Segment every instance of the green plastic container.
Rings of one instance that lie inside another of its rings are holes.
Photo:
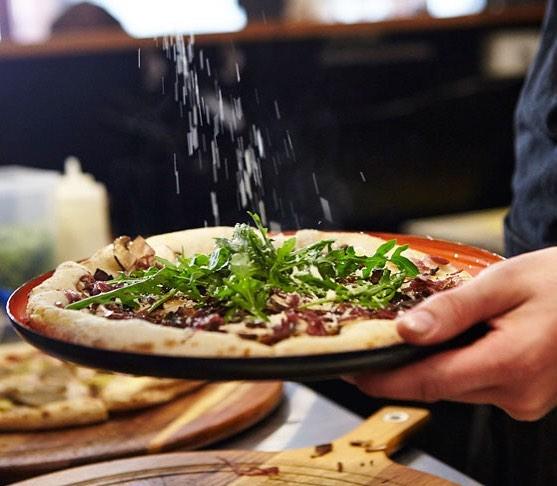
[[[51,268],[54,264],[55,246],[55,211],[54,200],[56,188],[60,177],[57,172],[13,166],[0,167],[0,289],[14,289],[27,280]]]

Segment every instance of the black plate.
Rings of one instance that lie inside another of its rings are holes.
[[[341,375],[362,372],[366,370],[388,369],[396,367],[439,351],[465,345],[485,334],[487,326],[479,325],[454,340],[440,346],[420,347],[404,344],[367,351],[314,355],[270,358],[208,358],[156,355],[99,349],[58,340],[40,334],[20,323],[10,315],[13,324],[21,336],[31,344],[47,353],[56,357],[90,367],[132,374],[184,379],[219,380],[271,380],[310,381],[337,377]]]

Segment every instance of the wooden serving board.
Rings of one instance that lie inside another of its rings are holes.
[[[159,452],[177,448],[193,450],[226,438],[256,423],[270,413],[279,404],[282,394],[282,382],[225,382],[206,385],[191,393],[165,404],[137,411],[115,414],[105,423],[57,430],[23,433],[0,433],[0,481],[10,481],[68,467],[120,457]]]
[[[427,420],[428,412],[422,409],[399,407],[387,407],[382,409],[353,431],[332,443],[331,451],[319,456],[314,447],[273,453],[248,451],[212,451],[162,454],[108,462],[76,468],[40,477],[17,484],[21,486],[59,486],[77,484],[81,486],[124,485],[161,486],[204,485],[230,485],[239,486],[292,484],[324,486],[390,485],[437,486],[452,484],[440,478],[393,463],[388,456],[398,448],[407,435]]]

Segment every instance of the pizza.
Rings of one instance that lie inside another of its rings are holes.
[[[24,343],[0,345],[0,431],[24,431],[50,429],[89,424],[108,420],[110,413],[138,409],[170,401],[177,396],[193,390],[201,386],[204,382],[122,375],[77,366],[51,357]]]
[[[85,261],[62,263],[51,277],[31,291],[28,303],[28,325],[39,332],[58,339],[100,348],[178,356],[205,357],[263,357],[304,355],[372,349],[401,343],[401,338],[396,331],[395,318],[433,294],[456,286],[471,277],[440,257],[427,255],[391,240],[387,241],[362,233],[326,232],[303,229],[291,235],[284,234],[270,235],[256,214],[251,214],[254,224],[193,229],[145,238],[120,237]]]

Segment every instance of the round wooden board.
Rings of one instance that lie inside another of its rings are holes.
[[[0,433],[0,480],[11,481],[45,472],[108,459],[163,451],[177,448],[188,450],[199,448],[228,437],[254,424],[269,414],[279,404],[282,394],[282,382],[224,382],[205,385],[200,389],[166,404],[138,411],[115,414],[106,422],[94,425],[47,431],[23,433]]]
[[[278,453],[254,451],[202,451],[204,452],[176,453],[127,459],[80,467],[32,479],[12,486],[67,486],[71,485],[90,486],[194,486],[252,486],[263,485],[350,486],[378,485],[391,486],[448,486],[452,484],[440,478],[390,462],[373,465],[373,459],[366,458],[364,465],[357,464],[340,470],[336,463],[332,465],[313,464],[307,457],[291,458],[281,461]],[[278,468],[278,476],[268,475],[264,471],[271,472],[269,468]]]

